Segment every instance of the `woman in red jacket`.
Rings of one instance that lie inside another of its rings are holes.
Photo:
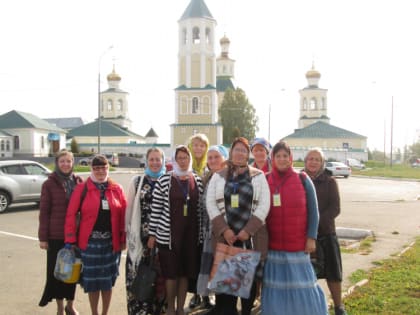
[[[107,315],[112,295],[112,289],[119,274],[120,252],[126,248],[125,219],[126,199],[122,187],[108,177],[109,167],[108,161],[105,156],[97,155],[92,159],[91,168],[91,174],[86,183],[77,186],[68,206],[65,227],[65,243],[76,244],[80,248],[83,266],[83,273],[81,284],[84,290],[88,294],[92,315],[97,315],[100,294],[102,298],[102,315]],[[80,208],[80,224],[77,232],[76,216]],[[85,197],[81,198],[85,191]]]
[[[57,314],[78,314],[73,306],[76,284],[67,284],[59,280],[54,277],[54,269],[58,251],[64,247],[64,225],[67,208],[69,200],[74,188],[77,184],[82,182],[81,178],[73,173],[74,159],[72,152],[62,150],[57,155],[55,159],[55,170],[44,183],[42,187],[40,203],[39,224],[39,230],[38,232],[40,248],[47,251],[47,277],[43,295],[38,306],[46,306],[52,299],[56,299],[57,307]],[[64,308],[63,300],[67,299],[67,304]]]

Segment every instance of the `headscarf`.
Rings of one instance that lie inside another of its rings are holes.
[[[191,154],[192,158],[192,168],[194,172],[200,176],[202,176],[205,170],[207,163],[207,153],[209,146],[209,141],[206,135],[201,133],[199,133],[190,137],[189,141],[188,142],[188,148]],[[198,161],[192,153],[193,152],[192,147],[192,141],[197,140],[206,144],[206,149],[200,161]]]
[[[314,148],[307,152],[307,153],[304,159],[305,167],[304,166],[304,171],[312,178],[309,171],[306,168],[306,163],[308,156],[312,153],[318,153],[318,154],[321,158],[321,166],[317,173],[315,175],[314,173],[313,179],[317,178],[317,177],[325,171],[325,157],[323,151],[319,148]]]
[[[152,178],[158,178],[162,175],[166,173],[165,156],[163,151],[159,149],[155,148],[152,148],[148,150],[146,157],[147,159],[150,152],[158,152],[161,154],[162,158],[162,165],[159,171],[158,172],[154,172],[150,169],[147,160],[146,162],[145,175],[146,175]]]
[[[60,169],[58,165],[58,161],[62,156],[66,156],[66,155],[70,156],[73,162],[74,162],[74,158],[72,152],[64,150],[62,150],[56,155],[55,162],[55,166],[54,171],[62,182],[66,194],[66,198],[69,199],[73,191],[76,184],[76,183],[73,176],[74,163],[69,173],[63,173]]]
[[[193,172],[192,165],[192,160],[191,153],[186,145],[179,145],[175,150],[173,154],[172,160],[173,162],[173,173],[177,176],[186,176]],[[176,160],[177,152],[181,151],[188,154],[190,156],[190,160],[188,168],[186,171],[180,169],[180,168]]]
[[[250,153],[249,143],[247,139],[243,137],[237,137],[239,138],[235,138],[230,148],[229,155],[229,159],[227,162],[228,169],[227,174],[227,178],[230,178],[236,174],[243,172],[248,166],[248,162]],[[233,149],[238,143],[242,143],[246,147],[248,154],[248,156],[246,160],[244,165],[234,165],[232,159],[232,153]]]
[[[96,155],[92,160],[91,165],[92,169],[91,172],[90,177],[93,182],[97,184],[102,184],[107,182],[109,177],[109,167],[106,171],[106,175],[105,179],[101,181],[95,177],[94,173],[93,172],[93,167],[96,166],[104,166],[109,165],[108,161],[106,157],[102,155]]]
[[[226,148],[222,145],[212,145],[208,150],[208,152],[212,151],[216,151],[217,152],[226,160],[228,157],[228,152]]]

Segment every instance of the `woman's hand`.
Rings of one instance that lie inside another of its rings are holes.
[[[156,237],[152,236],[150,236],[147,243],[147,247],[150,249],[153,249],[155,246],[156,241]]]
[[[228,229],[224,231],[223,236],[228,244],[230,245],[234,245],[233,244],[237,239],[236,235],[234,233],[231,229]]]
[[[42,249],[47,250],[48,248],[48,242],[42,241],[39,242],[39,247]]]
[[[126,247],[126,243],[121,243],[120,248],[121,251],[125,250],[127,246]]]
[[[311,238],[307,238],[304,252],[307,253],[311,253],[315,251],[316,249],[316,240]]]
[[[249,239],[250,238],[250,234],[244,230],[241,230],[237,236],[237,239],[243,242]]]

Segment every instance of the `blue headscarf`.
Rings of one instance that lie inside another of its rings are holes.
[[[146,175],[152,178],[158,178],[162,175],[166,173],[165,157],[164,152],[160,150],[160,152],[162,155],[162,165],[159,171],[157,172],[153,172],[149,167],[147,161],[146,162],[145,175]]]
[[[215,151],[219,153],[225,160],[228,159],[228,150],[222,145],[213,145],[208,149],[209,153],[211,151]]]

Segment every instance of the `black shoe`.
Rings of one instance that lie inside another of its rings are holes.
[[[203,296],[203,299],[202,297],[203,302],[201,308],[204,309],[210,310],[210,309],[214,308],[215,305],[211,303],[210,298],[207,296]]]
[[[344,306],[338,306],[334,308],[335,315],[347,315],[347,313],[344,308]]]
[[[197,307],[201,304],[201,299],[200,295],[196,294],[194,294],[191,299],[189,304],[189,308],[192,309],[196,308]]]

